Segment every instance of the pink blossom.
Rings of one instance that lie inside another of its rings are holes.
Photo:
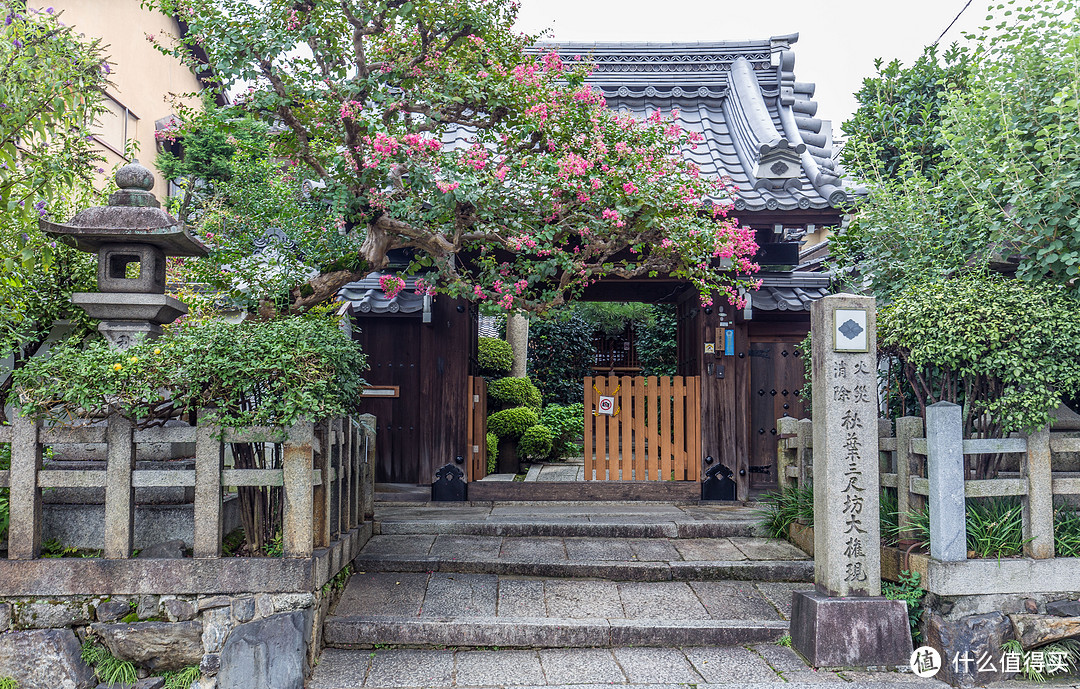
[[[396,297],[405,286],[405,281],[399,277],[394,275],[386,274],[379,278],[380,287],[386,295],[388,299],[392,299]]]
[[[445,194],[452,192],[460,186],[460,182],[453,182],[437,181],[436,185],[439,190],[440,191]]]
[[[628,195],[633,195],[638,193],[638,189],[633,182],[625,182],[622,187],[624,192]]]

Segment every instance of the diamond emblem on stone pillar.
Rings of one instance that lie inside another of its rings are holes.
[[[863,332],[863,328],[852,319],[849,319],[839,327],[839,332],[844,335],[848,339],[854,339]]]

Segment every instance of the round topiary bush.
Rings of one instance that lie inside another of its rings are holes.
[[[548,427],[538,424],[527,429],[520,439],[518,447],[519,456],[525,458],[544,458],[551,452],[554,436],[553,432]]]
[[[498,437],[492,432],[486,432],[487,458],[487,474],[495,473],[497,468],[498,456]]]
[[[488,388],[488,396],[501,408],[525,406],[533,409],[539,412],[542,406],[542,399],[540,391],[529,378],[506,377],[490,382]]]
[[[517,407],[496,412],[490,415],[487,420],[488,430],[500,439],[519,438],[531,427],[537,425],[539,418],[537,412],[527,407]]]
[[[513,353],[509,343],[498,338],[482,337],[478,339],[478,363],[481,375],[492,375],[503,376],[511,371],[513,359]]]

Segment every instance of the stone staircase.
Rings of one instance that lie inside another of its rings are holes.
[[[758,536],[752,508],[636,503],[445,505],[416,506],[398,503],[376,506],[376,534],[354,562],[357,570],[324,627],[325,651],[308,685],[312,689],[344,689],[348,687],[493,687],[724,684],[779,686],[785,682],[843,681],[836,673],[813,672],[791,650],[774,644],[787,634],[792,591],[812,587],[813,561],[791,544]]]

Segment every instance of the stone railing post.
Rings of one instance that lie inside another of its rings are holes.
[[[283,553],[285,558],[308,558],[313,554],[315,537],[314,528],[314,498],[312,474],[314,463],[314,424],[307,420],[299,420],[289,431],[283,450],[283,491],[284,495],[283,532]]]
[[[221,429],[203,422],[196,428],[196,443],[195,472],[196,478],[194,508],[194,535],[193,554],[195,558],[219,558],[221,554],[221,546],[223,530],[222,488],[221,484],[223,468],[224,446],[220,439]],[[200,418],[207,418],[206,412],[198,414]]]
[[[813,424],[812,419],[802,419],[798,421],[797,436],[797,450],[798,482],[801,488],[809,485],[813,475],[813,454],[812,450]]]
[[[42,448],[39,442],[40,421],[18,415],[13,420],[12,450],[9,480],[9,507],[8,558],[14,560],[34,559],[40,556],[42,537],[42,495],[37,483],[38,473],[42,466]]]
[[[777,420],[777,428],[780,439],[777,444],[777,471],[778,489],[783,490],[794,486],[796,479],[788,475],[788,468],[796,466],[797,458],[797,450],[788,449],[787,444],[790,439],[797,439],[798,420],[793,417],[784,417]]]
[[[1021,475],[1027,482],[1027,494],[1023,498],[1023,534],[1025,539],[1031,539],[1024,545],[1024,553],[1029,557],[1037,559],[1045,559],[1054,557],[1053,493],[1052,488],[1050,437],[1049,429],[1043,429],[1026,436],[1027,451],[1021,460]]]
[[[962,409],[959,405],[943,401],[926,407],[927,471],[929,483],[930,537],[931,558],[943,561],[964,561],[967,554],[966,531],[965,474],[963,447]]]
[[[107,450],[106,483],[105,492],[104,559],[129,559],[132,555],[134,540],[134,498],[133,475],[135,464],[135,446],[133,440],[133,425],[131,421],[119,415],[114,414],[108,418],[106,432]]]
[[[374,513],[375,481],[375,467],[377,459],[376,448],[376,416],[369,414],[364,414],[358,418],[362,431],[362,449],[366,449],[366,455],[360,458],[363,470],[362,477],[362,484],[360,489],[361,497],[361,512],[362,520],[367,521],[373,520]]]
[[[907,540],[916,537],[910,525],[910,510],[922,508],[926,503],[921,496],[913,495],[910,491],[910,477],[915,474],[916,457],[911,451],[911,438],[922,437],[923,420],[919,417],[902,417],[896,420],[896,460],[899,540]]]

